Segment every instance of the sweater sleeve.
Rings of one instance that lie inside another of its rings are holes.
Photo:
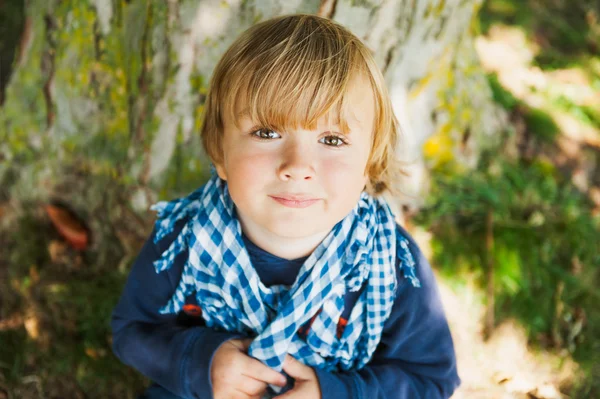
[[[415,260],[415,271],[422,287],[413,287],[408,279],[399,274],[398,289],[392,312],[385,325],[381,340],[370,362],[359,371],[332,373],[315,369],[320,385],[323,399],[336,398],[411,399],[421,398],[432,399],[449,398],[461,382],[457,373],[456,360],[453,342],[441,302],[434,275],[428,262],[408,233],[399,227],[398,232],[409,240],[409,248]]]
[[[122,362],[134,368],[155,382],[177,395],[188,398],[212,398],[212,387],[210,381],[210,366],[214,353],[222,343],[239,335],[209,329],[196,319],[193,327],[183,321],[182,315],[162,315],[157,311],[166,304],[175,291],[181,275],[187,252],[180,253],[169,269],[157,274],[152,263],[159,258],[163,249],[168,247],[182,228],[182,223],[156,245],[153,241],[156,232],[154,231],[143,247],[134,263],[121,297],[112,314],[111,325],[113,333],[113,351]]]

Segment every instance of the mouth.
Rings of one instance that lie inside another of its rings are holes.
[[[310,206],[320,200],[318,198],[314,198],[298,196],[288,195],[282,196],[270,196],[273,200],[287,207],[294,208],[305,208]]]

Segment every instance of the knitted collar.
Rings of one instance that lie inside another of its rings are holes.
[[[396,292],[396,259],[400,258],[402,270],[415,286],[420,285],[414,273],[414,262],[406,239],[398,233],[393,215],[386,203],[363,192],[353,210],[332,228],[329,234],[305,261],[292,287],[282,285],[267,287],[263,285],[252,265],[242,237],[241,226],[235,215],[234,205],[225,182],[214,173],[206,184],[186,197],[153,205],[151,209],[158,211],[155,243],[172,231],[177,220],[185,218],[187,222],[180,233],[170,246],[154,264],[157,274],[170,268],[176,256],[186,249],[190,252],[178,286],[170,301],[161,309],[160,313],[176,313],[182,309],[186,297],[195,293],[207,327],[241,333],[254,338],[248,353],[279,372],[287,353],[308,365],[329,370],[354,370],[362,368],[370,359],[381,337],[384,324],[390,314]],[[337,337],[337,324],[343,309],[345,292],[357,290],[366,285],[349,316],[348,323],[341,337]],[[308,336],[301,336],[297,331],[315,315]]]

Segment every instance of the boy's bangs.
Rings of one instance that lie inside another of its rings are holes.
[[[245,116],[259,126],[284,132],[300,128],[312,130],[317,128],[317,124],[321,118],[325,117],[328,125],[338,125],[342,133],[348,133],[348,127],[345,109],[345,98],[349,86],[346,81],[336,81],[326,79],[322,76],[313,76],[309,73],[305,73],[295,81],[283,81],[265,76],[261,81],[255,78],[245,82],[240,82],[238,92],[231,95],[237,101],[230,102],[231,106],[229,112],[235,113],[232,119],[239,129],[238,122]]]
[[[262,127],[280,131],[288,131],[300,128],[312,130],[316,128],[319,120],[325,116],[328,126],[337,125],[343,134],[347,134],[349,130],[345,104],[351,81],[364,69],[353,45],[335,46],[328,42],[300,43],[290,49],[259,56],[232,74],[225,97],[236,101],[225,101],[225,110],[238,127],[242,117],[246,117]]]

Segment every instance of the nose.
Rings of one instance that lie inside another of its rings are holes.
[[[284,148],[281,164],[278,173],[281,180],[285,181],[294,180],[298,181],[305,180],[310,180],[314,178],[315,174],[311,150],[302,146],[301,143],[295,142],[287,143],[285,150]]]

